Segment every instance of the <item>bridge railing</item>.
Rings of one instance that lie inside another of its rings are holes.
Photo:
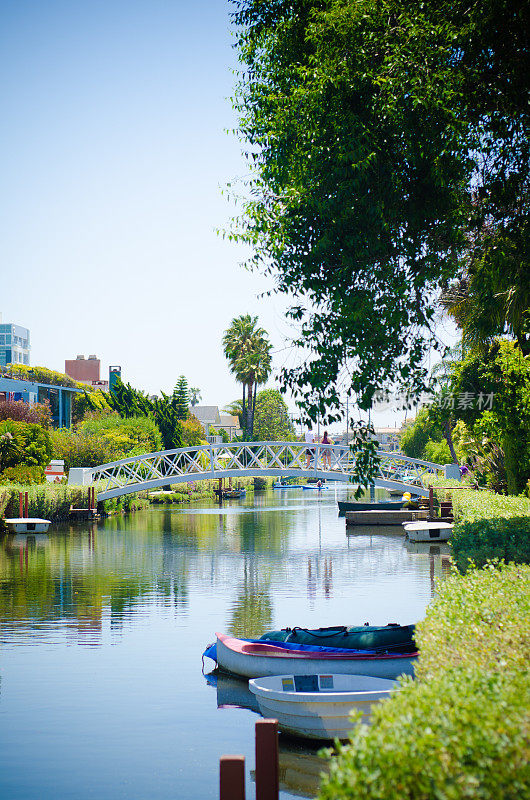
[[[159,452],[131,457],[90,469],[91,482],[98,482],[102,488],[99,497],[114,496],[130,487],[129,491],[191,480],[229,476],[254,475],[311,475],[348,480],[356,461],[347,445],[307,444],[303,442],[236,442],[223,444],[211,444]],[[401,454],[379,451],[379,477],[381,481],[401,482],[423,487],[425,477],[442,469],[441,465],[409,458]]]

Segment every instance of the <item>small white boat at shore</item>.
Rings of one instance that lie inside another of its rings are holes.
[[[412,542],[445,542],[449,540],[454,527],[452,523],[442,522],[435,522],[418,521],[414,522],[402,523],[407,537]]]
[[[52,521],[38,518],[10,518],[4,520],[10,532],[18,534],[27,533],[46,533]]]
[[[397,681],[362,675],[331,674],[292,675],[280,675],[249,680],[249,689],[257,698],[261,715],[277,719],[279,728],[282,732],[311,739],[347,739],[352,728],[351,712],[359,709],[362,713],[361,722],[368,722],[372,704],[388,697],[398,686]]]

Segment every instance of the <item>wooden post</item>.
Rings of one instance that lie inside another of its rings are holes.
[[[274,719],[264,719],[256,722],[255,729],[256,733],[255,746],[256,792],[256,800],[279,800],[279,757],[278,734],[278,722]]]
[[[19,517],[22,518],[23,516],[23,493],[21,492],[19,492]]]
[[[220,759],[220,790],[219,794],[220,800],[245,800],[245,760],[244,756],[222,756]]]
[[[434,517],[434,490],[432,486],[430,486],[429,489],[429,515],[431,518]]]
[[[25,506],[24,511],[24,517],[27,518],[28,518],[28,511],[29,503],[28,492],[25,492],[24,505]]]

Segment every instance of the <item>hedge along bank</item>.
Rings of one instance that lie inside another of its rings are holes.
[[[400,691],[374,709],[371,726],[356,725],[349,744],[338,747],[328,777],[323,778],[320,800],[393,800],[407,798],[418,800],[500,800],[521,800],[530,796],[530,673],[526,665],[530,646],[530,567],[523,565],[500,565],[470,572],[465,576],[454,575],[439,584],[437,597],[427,610],[426,618],[416,627],[420,653],[415,680],[403,679]]]
[[[19,495],[28,493],[28,516],[48,519],[53,522],[66,521],[69,517],[70,507],[83,508],[88,508],[88,488],[63,484],[46,484],[32,485],[11,483],[0,485],[0,519],[19,516]],[[104,501],[100,506],[102,513],[107,514],[123,512],[127,513],[147,507],[148,502],[145,498],[145,493],[139,493]]]
[[[454,561],[461,572],[465,572],[471,561],[477,566],[484,566],[488,560],[495,559],[519,563],[530,563],[530,498],[500,495],[487,491],[480,491],[464,489],[457,489],[450,492],[452,499],[455,518],[455,525],[450,542]],[[442,499],[448,492],[446,488],[437,488],[437,496]]]

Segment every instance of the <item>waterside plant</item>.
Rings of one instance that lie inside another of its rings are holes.
[[[319,800],[394,800],[399,797],[420,800],[472,800],[514,800],[527,797],[530,783],[530,674],[526,665],[530,644],[530,566],[501,565],[471,571],[465,576],[454,575],[438,585],[437,597],[428,609],[426,617],[417,627],[417,639],[420,650],[416,681],[403,679],[400,691],[374,709],[371,726],[356,725],[347,744],[338,745],[331,763],[329,776],[324,776]]]

